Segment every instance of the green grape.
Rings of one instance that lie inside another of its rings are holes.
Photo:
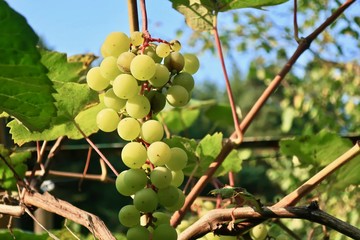
[[[131,141],[135,139],[139,136],[141,128],[141,126],[138,120],[135,119],[130,117],[128,117],[121,120],[120,121],[117,127],[117,131],[120,137],[125,140],[127,141]]]
[[[133,201],[135,206],[139,211],[147,213],[155,211],[158,205],[158,199],[157,194],[153,189],[149,188],[145,188],[135,193],[135,195]]]
[[[215,208],[215,204],[211,201],[204,201],[203,203],[203,207],[207,210],[213,210]]]
[[[290,238],[288,236],[284,234],[281,234],[277,236],[276,239],[277,240],[286,240]]]
[[[178,202],[179,198],[179,194],[178,190],[179,189],[174,186],[170,185],[169,187],[159,189],[157,193],[158,195],[159,202],[162,206],[166,207],[170,207],[174,205]],[[170,174],[171,176],[171,173]]]
[[[134,53],[130,52],[122,52],[117,59],[116,63],[118,68],[119,69],[124,73],[130,73],[130,65],[132,61],[135,57],[136,55]]]
[[[215,233],[211,232],[209,233],[204,236],[206,240],[219,240],[222,239],[218,236],[213,234]]]
[[[175,52],[179,52],[181,49],[181,43],[177,40],[171,40],[170,42],[170,46],[173,51]]]
[[[163,43],[159,43],[156,47],[156,49],[155,50],[157,55],[162,58],[167,57],[170,53],[171,49],[169,44]]]
[[[179,171],[171,171],[172,177],[171,185],[176,186],[174,187],[178,187],[183,183],[184,179],[184,174],[182,170],[177,170]]]
[[[125,174],[124,177],[124,183],[131,189],[133,194],[142,189],[146,186],[147,182],[147,176],[145,172],[141,169],[128,169]]]
[[[126,235],[126,239],[129,240],[146,240],[150,239],[150,233],[148,229],[146,227],[142,226],[137,226],[135,227],[129,228]]]
[[[161,224],[169,224],[170,222],[171,216],[169,214],[162,212],[155,212],[152,214],[153,218],[153,224],[154,222],[155,226],[157,226]]]
[[[136,209],[134,205],[127,205],[123,207],[120,209],[118,216],[120,223],[126,227],[133,227],[139,224],[140,222],[140,213],[138,209]]]
[[[117,66],[116,61],[117,61],[115,57],[111,56],[110,56],[103,59],[100,65],[100,72],[102,76],[112,81],[119,75],[122,73]]]
[[[138,94],[139,90],[138,84],[137,81],[132,75],[128,74],[122,74],[115,78],[113,82],[113,90],[116,96],[123,99],[128,99],[133,97]]]
[[[177,230],[181,232],[188,228],[192,223],[186,219],[184,220],[182,220],[180,224],[177,226]]]
[[[161,166],[167,164],[170,159],[171,155],[171,151],[169,146],[165,143],[160,141],[156,141],[158,142],[151,143],[147,151],[148,158],[153,164],[157,166]]]
[[[185,72],[187,72],[191,74],[195,74],[198,70],[200,66],[199,60],[198,59],[196,55],[187,53],[188,54],[184,54],[185,64],[183,70]]]
[[[137,79],[141,81],[147,80],[154,76],[154,75],[156,71],[156,66],[154,61],[150,56],[146,55],[138,55],[131,60],[130,68],[131,74]]]
[[[156,50],[156,45],[152,44],[152,45],[147,46],[144,51],[144,55],[145,54],[151,57],[155,62],[156,63],[161,63],[161,62],[163,58],[159,57],[156,53],[155,48]]]
[[[188,159],[187,153],[182,149],[177,147],[173,147],[172,149],[171,147],[171,157],[169,161],[166,165],[170,170],[175,171],[181,170],[186,166]]]
[[[156,91],[151,91],[146,93],[146,97],[149,99],[151,106],[151,110],[153,113],[157,113],[164,109],[164,108],[166,104],[166,96],[160,92]]]
[[[104,105],[109,108],[111,108],[118,112],[125,107],[126,101],[125,99],[120,98],[116,96],[113,90],[113,88],[109,88],[105,93],[104,98]]]
[[[184,72],[182,72],[176,75],[175,75],[172,81],[173,85],[178,85],[182,86],[189,92],[191,92],[193,90],[194,86],[194,79],[190,73]]]
[[[171,52],[164,60],[164,65],[168,68],[170,72],[179,72],[183,69],[185,62],[184,58],[182,54],[178,52]]]
[[[178,192],[178,199],[176,203],[168,207],[167,206],[167,210],[172,211],[176,211],[180,209],[184,205],[185,201],[185,196],[184,194],[180,189],[176,188]]]
[[[113,56],[117,58],[120,54],[129,50],[130,44],[130,39],[125,33],[119,32],[111,32],[106,38],[101,48],[102,48],[103,56]]]
[[[122,160],[127,167],[132,168],[138,168],[142,167],[143,164],[145,164],[147,157],[147,153],[146,149],[141,143],[137,142],[130,142],[125,145],[121,152],[121,156]]]
[[[138,95],[128,99],[128,100],[126,104],[126,110],[128,114],[132,117],[137,119],[141,119],[145,117],[149,114],[151,107],[149,100],[144,96],[142,95]]]
[[[237,237],[235,236],[220,236],[220,240],[237,240]]]
[[[169,104],[175,107],[182,107],[186,105],[189,101],[190,99],[189,93],[184,87],[177,85],[172,85],[168,90],[166,95],[166,99]]]
[[[163,87],[169,80],[170,73],[166,66],[162,65],[163,64],[156,63],[156,69],[155,73],[153,77],[149,79],[150,84],[154,87],[157,88]]]
[[[134,193],[130,187],[126,184],[124,180],[125,176],[125,173],[128,171],[123,171],[117,176],[115,184],[117,190],[121,195],[128,196],[133,195]]]
[[[96,91],[101,91],[105,89],[109,86],[110,82],[110,80],[102,76],[100,71],[100,67],[92,67],[88,72],[86,77],[88,86],[92,89]]]
[[[106,109],[102,109],[97,115],[96,120],[97,125],[99,129],[105,132],[110,132],[114,131],[117,127],[118,123],[119,123],[120,119],[117,112],[114,110],[110,108],[104,108]]]
[[[156,187],[160,189],[168,187],[170,185],[172,177],[171,171],[167,168],[165,167],[159,166],[157,167],[156,167],[151,171],[150,176],[151,183]]]
[[[138,31],[135,31],[130,34],[130,40],[132,45],[137,46],[141,45],[142,44],[144,40],[143,33]]]
[[[152,143],[156,141],[160,141],[163,137],[164,133],[164,129],[162,124],[159,121],[155,120],[148,120],[142,124],[141,129],[140,135],[142,139],[146,142],[151,144]]]
[[[155,228],[153,234],[153,236],[152,240],[177,240],[177,233],[175,229],[169,224],[161,224]]]
[[[109,56],[111,56],[107,51],[104,45],[101,45],[100,50],[100,52],[103,58],[105,58]]]
[[[253,240],[264,240],[267,236],[267,232],[268,234],[267,228],[265,224],[261,223],[251,229],[250,230],[250,235]]]

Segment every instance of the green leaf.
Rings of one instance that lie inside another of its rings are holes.
[[[234,149],[233,149],[218,169],[215,174],[215,176],[222,176],[230,172],[234,172],[235,173],[240,172],[240,171],[242,168],[242,162],[244,159],[245,158],[241,158],[241,151]]]
[[[287,107],[283,110],[282,115],[282,121],[281,128],[282,132],[286,132],[285,133],[289,132],[292,126],[293,121],[295,116],[295,110],[291,107]]]
[[[218,11],[223,12],[236,9],[245,8],[259,8],[281,4],[288,1],[289,0],[243,0],[239,1],[235,0],[221,0],[219,1],[215,0],[211,0],[216,2]]]
[[[42,130],[48,127],[52,119],[56,113],[53,96],[54,90],[51,82],[46,75],[47,70],[41,62],[41,57],[36,47],[39,39],[23,17],[9,7],[5,1],[0,1],[0,112],[4,111],[13,116],[23,123],[29,130]]]
[[[37,234],[29,232],[26,232],[22,230],[16,229],[12,229],[12,235],[9,230],[5,229],[7,230],[1,230],[0,233],[0,239],[5,240],[14,240],[14,236],[16,240],[29,240],[27,239],[36,240],[47,240],[48,234],[46,233],[41,234]]]
[[[211,121],[216,123],[220,126],[224,127],[229,126],[233,126],[233,121],[231,108],[229,105],[223,104],[218,104],[208,108],[205,112],[205,116],[211,120]]]

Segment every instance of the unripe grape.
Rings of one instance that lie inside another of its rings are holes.
[[[189,101],[189,97],[190,99],[189,93],[184,87],[177,85],[173,85],[168,89],[166,97],[168,103],[173,106],[176,107],[180,107],[185,106]]]
[[[104,96],[104,105],[109,108],[111,108],[118,112],[125,107],[126,101],[125,99],[120,98],[116,96],[113,90],[113,88],[111,88],[107,90]]]
[[[150,239],[150,233],[148,229],[146,227],[142,226],[136,226],[129,229],[128,230],[126,235],[126,239],[129,240],[138,240],[142,239],[145,240]]]
[[[122,73],[118,68],[116,62],[117,61],[115,57],[111,56],[110,56],[103,59],[100,65],[100,72],[102,76],[112,81],[119,75]]]
[[[148,143],[152,143],[156,141],[160,141],[163,137],[164,133],[164,129],[162,124],[159,121],[155,120],[148,120],[142,124],[141,129],[140,135],[143,140]]]
[[[183,192],[179,189],[177,187],[178,195],[178,200],[172,205],[167,207],[167,210],[172,211],[176,211],[180,209],[181,209],[185,202],[185,196]]]
[[[185,62],[184,58],[182,54],[178,52],[171,52],[164,60],[164,64],[169,70],[171,72],[176,71],[174,72],[179,72],[183,69]]]
[[[166,165],[170,170],[175,171],[181,170],[186,166],[188,159],[187,153],[182,149],[177,147],[173,147],[172,149],[171,147],[171,157],[169,161]]]
[[[141,143],[137,142],[130,142],[125,145],[121,152],[121,156],[122,160],[127,167],[132,168],[138,168],[142,167],[143,164],[145,164],[147,157],[147,153],[146,149]]]
[[[150,56],[146,55],[138,55],[131,60],[130,68],[131,74],[137,79],[141,81],[150,79],[150,78],[154,76],[156,69],[155,63],[153,59]]]
[[[134,53],[130,52],[123,52],[125,53],[121,53],[117,59],[116,63],[118,68],[124,73],[130,73],[130,65],[132,61],[135,57],[136,55]]]
[[[191,74],[195,74],[198,70],[200,66],[199,60],[198,59],[196,55],[187,53],[187,54],[182,55],[184,56],[185,64],[183,70],[185,72],[187,72]]]
[[[166,207],[170,207],[174,205],[178,202],[179,197],[179,193],[177,188],[171,185],[167,187],[159,189],[157,193],[158,194],[159,202],[162,206]]]
[[[251,229],[250,230],[249,232],[252,239],[255,240],[264,240],[266,238],[267,234],[268,233],[267,228],[265,224],[261,223]]]
[[[138,95],[128,99],[128,100],[126,104],[126,110],[128,114],[132,117],[137,119],[141,119],[145,117],[149,114],[151,107],[149,100],[144,96],[142,95]]]
[[[154,225],[155,223],[155,227],[161,224],[169,224],[170,222],[170,218],[172,217],[168,214],[163,212],[154,212],[152,215],[154,219],[153,220]]]
[[[151,105],[151,109],[153,113],[157,113],[164,109],[164,108],[166,104],[166,97],[163,93],[156,91],[151,91],[146,93],[146,96],[149,100]]]
[[[168,187],[170,184],[172,179],[172,175],[170,170],[168,168],[159,166],[153,169],[150,174],[150,179],[152,184],[156,187],[160,189]]]
[[[131,189],[133,194],[142,189],[146,186],[147,182],[147,176],[145,172],[141,169],[127,169],[124,176],[124,183]]]
[[[165,43],[159,43],[156,48],[155,50],[157,55],[162,58],[163,58],[169,55],[171,50],[170,45]]]
[[[125,196],[129,196],[134,194],[133,190],[126,184],[124,178],[125,180],[125,175],[126,171],[123,171],[117,176],[115,184],[117,191],[121,194]]]
[[[171,151],[169,146],[166,143],[159,141],[152,143],[148,148],[147,152],[148,158],[153,164],[157,166],[161,166],[167,164],[170,159],[171,155]]]
[[[130,40],[129,38],[125,33],[121,32],[111,32],[106,38],[101,48],[105,55],[109,56],[113,56],[117,58],[121,53],[128,51],[128,50],[130,46]]]
[[[139,211],[147,213],[155,211],[158,205],[158,198],[156,193],[153,189],[149,188],[144,188],[136,193],[133,201],[135,206]]]
[[[149,79],[149,81],[153,87],[159,88],[165,85],[169,80],[170,73],[166,66],[162,65],[163,64],[156,63],[156,69],[155,73],[153,77]]]
[[[171,185],[176,186],[174,187],[178,187],[183,183],[184,179],[184,174],[182,170],[177,170],[179,171],[171,171],[172,177]]]
[[[114,110],[110,108],[104,108],[106,109],[102,109],[97,115],[96,120],[97,125],[99,129],[105,132],[110,132],[114,131],[117,127],[118,123],[119,123],[120,119],[117,112]]]
[[[190,73],[184,72],[182,72],[176,75],[175,75],[172,81],[173,85],[178,85],[182,86],[189,92],[191,92],[193,90],[194,86],[194,79]]]
[[[138,84],[137,81],[132,75],[128,74],[122,74],[115,78],[113,82],[113,90],[116,96],[123,99],[128,99],[133,97],[137,95],[139,90]]]
[[[144,55],[145,54],[151,57],[155,62],[156,63],[161,63],[161,62],[163,58],[159,57],[156,53],[156,51],[155,53],[156,45],[150,44],[152,45],[147,46],[144,51]]]
[[[181,43],[177,40],[171,40],[170,42],[170,46],[173,51],[175,52],[179,52],[181,48]]]
[[[175,229],[169,224],[160,224],[160,225],[156,227],[153,233],[153,237],[152,240],[177,240],[177,233]]]
[[[92,67],[88,72],[86,77],[88,86],[92,89],[96,91],[101,91],[105,89],[109,86],[110,82],[110,80],[106,78],[101,75],[100,67]]]
[[[135,139],[139,136],[141,128],[141,127],[140,123],[136,119],[129,117],[128,117],[121,120],[120,121],[117,127],[117,131],[120,137],[125,140],[127,141],[131,141]]]
[[[140,213],[138,209],[136,209],[134,205],[127,205],[123,207],[122,207],[118,215],[120,223],[126,227],[133,227],[139,224],[140,222]]]
[[[130,36],[131,44],[135,46],[138,46],[142,44],[144,40],[143,33],[138,31],[135,31],[130,34]]]

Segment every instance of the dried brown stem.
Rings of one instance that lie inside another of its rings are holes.
[[[139,31],[139,23],[137,7],[137,0],[128,0],[128,13],[129,21],[130,33],[135,31]]]

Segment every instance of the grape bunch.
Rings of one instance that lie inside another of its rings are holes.
[[[99,112],[96,118],[96,122],[100,130],[107,132],[117,131],[121,139],[128,141],[122,150],[121,157],[124,164],[129,168],[121,172],[116,178],[116,188],[120,194],[133,197],[133,204],[122,207],[119,213],[119,220],[121,224],[128,228],[127,239],[155,239],[177,239],[177,232],[170,224],[170,216],[161,209],[171,212],[181,208],[185,200],[185,195],[178,187],[182,184],[184,177],[182,169],[186,166],[188,159],[187,153],[181,148],[175,147],[170,147],[162,140],[164,136],[164,127],[156,118],[156,114],[163,110],[167,103],[174,107],[184,107],[189,101],[194,85],[194,79],[192,75],[199,69],[199,60],[194,54],[183,54],[179,52],[181,45],[179,41],[175,40],[169,42],[159,39],[153,39],[150,35],[139,32],[134,32],[129,36],[121,32],[112,32],[106,38],[101,48],[103,59],[99,66],[91,68],[87,74],[87,83],[90,88],[104,95],[103,102],[106,107]]]

